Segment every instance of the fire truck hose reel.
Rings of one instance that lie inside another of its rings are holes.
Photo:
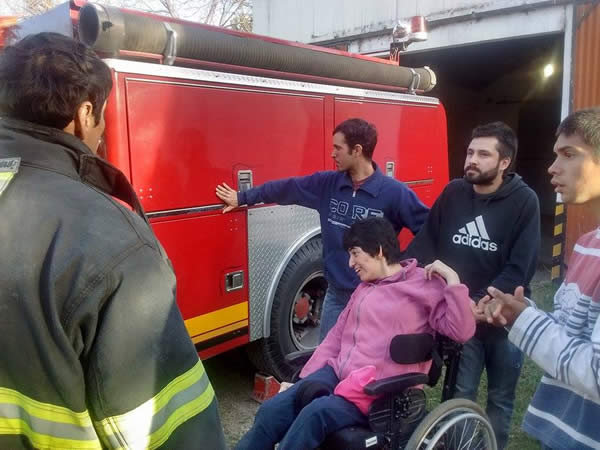
[[[353,81],[409,89],[413,80],[413,76],[410,69],[392,64],[375,62],[364,59],[298,46],[292,46],[264,40],[250,36],[246,37],[205,26],[168,22],[176,37],[175,53],[178,57],[201,60],[210,62]],[[81,40],[98,52],[114,54],[121,50],[133,51],[163,55],[168,45],[169,34],[163,22],[154,18],[124,11],[117,8],[88,3],[80,11],[79,25]],[[414,69],[420,76],[420,81],[415,90],[422,92],[430,91],[435,85],[435,76],[429,68]]]
[[[80,40],[95,49],[112,56],[116,56],[125,43],[125,25],[122,19],[122,15],[114,13],[120,11],[97,4],[88,3],[81,9],[79,18],[80,24],[79,30]],[[94,45],[90,45],[93,41]]]

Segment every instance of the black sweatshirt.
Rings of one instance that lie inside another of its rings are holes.
[[[430,212],[426,223],[406,250],[405,257],[414,257],[423,265],[438,259],[450,266],[457,272],[461,280],[469,289],[471,297],[476,301],[485,295],[488,285],[507,293],[513,293],[517,286],[525,286],[525,296],[530,294],[529,283],[535,271],[540,243],[540,215],[538,198],[534,191],[527,186],[518,174],[508,174],[497,191],[490,194],[476,194],[472,185],[463,179],[456,179],[449,183],[436,201]]]

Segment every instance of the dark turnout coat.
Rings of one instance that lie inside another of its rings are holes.
[[[196,448],[219,449],[225,447],[214,391],[187,333],[175,300],[175,277],[168,260],[151,229],[130,184],[121,172],[93,154],[82,141],[62,131],[11,119],[0,119],[0,161],[4,160],[4,180],[8,169],[16,173],[0,196],[0,448]]]

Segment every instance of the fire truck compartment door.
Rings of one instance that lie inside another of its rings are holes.
[[[441,107],[423,104],[391,103],[337,98],[335,104],[335,123],[354,117],[361,117],[377,126],[378,140],[373,156],[381,171],[388,174],[386,169],[393,169],[394,178],[406,182],[416,182],[422,184],[436,184],[436,193],[446,184],[448,179],[447,168],[445,113]],[[425,199],[420,199],[430,205]]]
[[[199,85],[189,82],[171,83],[154,80],[128,79],[126,83],[132,182],[147,212],[164,211],[221,203],[215,194],[215,186],[224,182],[238,190],[238,175],[246,176],[246,185],[250,181],[256,186],[273,179],[314,173],[325,168],[324,141],[324,97],[316,95],[261,91],[251,88]]]
[[[222,215],[220,211],[216,214],[184,218],[176,216],[152,222],[155,233],[164,247],[173,265],[177,279],[177,300],[189,333],[195,343],[203,342],[221,335],[248,328],[248,285],[243,281],[248,279],[247,251],[246,214],[241,211]]]

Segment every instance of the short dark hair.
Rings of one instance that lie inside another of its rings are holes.
[[[54,128],[63,129],[73,120],[81,103],[88,100],[92,104],[96,125],[100,122],[103,106],[112,88],[112,81],[110,69],[89,47],[68,37],[55,33],[45,32],[28,36],[19,42],[4,49],[0,57],[0,114]]]
[[[564,119],[557,128],[556,137],[562,134],[568,136],[575,134],[581,138],[585,143],[594,149],[594,158],[600,159],[600,108],[595,108],[585,109],[577,111],[571,114]]]
[[[377,141],[378,135],[376,127],[372,124],[360,118],[353,118],[344,121],[337,125],[333,133],[334,135],[339,132],[343,134],[346,142],[351,149],[357,145],[361,145],[363,150],[363,154],[367,159],[371,160]]]
[[[371,256],[374,257],[379,254],[380,248],[388,264],[398,264],[402,259],[402,255],[397,238],[397,234],[392,225],[388,220],[382,217],[372,217],[355,222],[349,229],[345,231],[343,238],[343,246],[347,251],[354,247],[359,247]]]
[[[505,159],[510,158],[511,163],[507,170],[514,165],[516,158],[518,147],[518,139],[513,129],[506,124],[500,121],[497,121],[486,124],[477,126],[472,132],[471,139],[483,137],[492,137],[498,140],[497,149],[499,153],[500,159]]]

